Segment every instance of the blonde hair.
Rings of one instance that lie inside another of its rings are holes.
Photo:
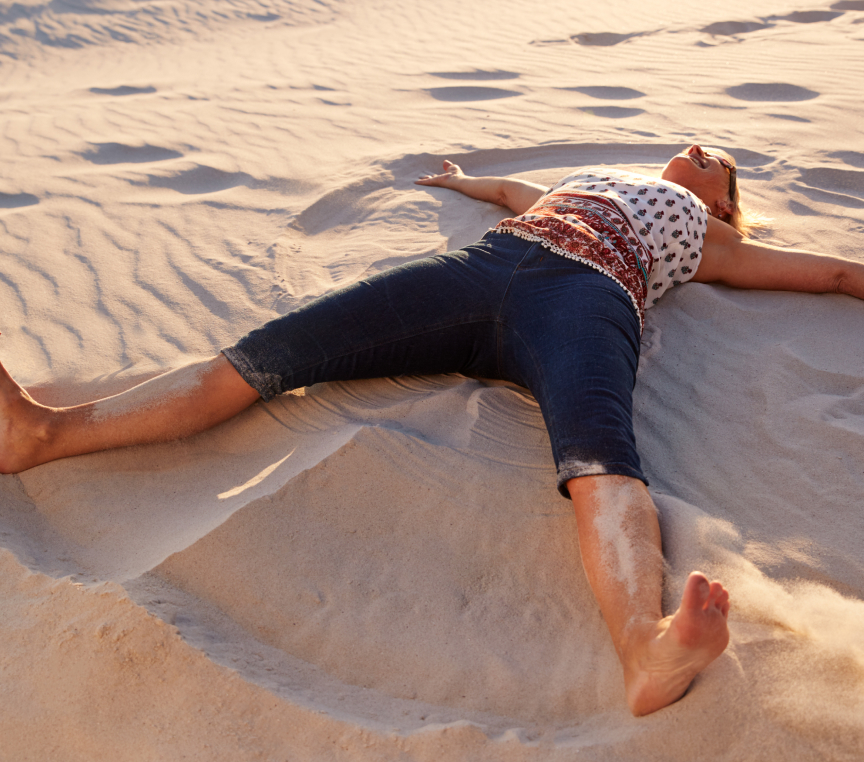
[[[742,204],[740,198],[740,190],[736,194],[737,199],[733,201],[735,207],[729,218],[725,221],[734,228],[746,238],[751,238],[756,233],[767,228],[772,219],[769,217]]]
[[[735,167],[736,174],[735,191],[735,197],[731,199],[734,208],[726,222],[746,238],[750,238],[754,233],[766,228],[772,219],[760,212],[754,211],[742,203],[741,198],[740,186],[737,176],[737,162],[728,152],[722,151]]]

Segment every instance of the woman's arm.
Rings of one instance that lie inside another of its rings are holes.
[[[703,247],[703,256],[694,276],[693,281],[705,283],[715,282],[741,289],[781,290],[815,293],[841,293],[864,299],[864,264],[840,258],[807,251],[778,247],[745,238],[730,226],[712,217],[708,221],[708,229]]]
[[[516,215],[521,215],[530,209],[545,193],[547,188],[536,184],[516,179],[496,177],[473,177],[465,175],[459,166],[445,159],[444,164],[444,172],[438,175],[428,175],[416,180],[416,184],[449,188],[460,192],[472,198],[493,203],[508,208]]]

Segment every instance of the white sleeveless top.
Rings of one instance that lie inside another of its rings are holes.
[[[560,180],[525,214],[504,220],[493,229],[497,232],[507,232],[527,240],[535,241],[562,256],[584,262],[614,279],[629,295],[639,316],[640,325],[644,324],[644,310],[655,304],[666,290],[693,277],[701,259],[709,212],[704,203],[686,188],[660,179],[613,168],[585,168]]]

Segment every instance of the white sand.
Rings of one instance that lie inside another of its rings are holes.
[[[555,491],[551,453],[536,402],[515,386],[447,376],[325,385],[257,406],[225,426],[185,442],[80,457],[0,478],[0,758],[6,760],[785,760],[861,759],[864,740],[864,304],[846,297],[751,293],[693,284],[673,290],[648,315],[636,401],[637,437],[663,523],[671,602],[694,567],[723,578],[733,594],[732,643],[681,702],[645,719],[629,716],[614,652],[580,566],[571,507]],[[472,173],[513,174],[551,184],[573,166],[611,163],[656,173],[671,153],[693,141],[722,146],[737,156],[746,197],[774,220],[766,240],[864,259],[864,151],[861,147],[864,0],[821,6],[797,0],[756,0],[737,9],[680,3],[525,1],[155,0],[0,1],[0,358],[46,402],[79,402],[214,352],[263,320],[391,265],[470,243],[502,216],[502,209],[411,183],[449,157]]]

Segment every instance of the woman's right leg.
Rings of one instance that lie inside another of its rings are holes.
[[[325,381],[456,372],[493,378],[498,372],[497,337],[499,312],[514,271],[532,244],[512,236],[498,234],[494,244],[485,241],[448,254],[425,258],[397,267],[314,301],[249,333],[224,353],[246,381],[266,400],[289,390]]]
[[[468,372],[489,376],[495,373],[494,353],[497,310],[525,243],[509,235],[496,247],[480,243],[461,252],[411,262],[321,298],[258,329],[216,357],[172,371],[112,397],[69,408],[50,408],[36,403],[0,365],[0,473],[15,473],[49,461],[116,447],[167,441],[198,433],[228,419],[251,405],[262,395],[266,400],[287,390],[323,381],[425,373]]]
[[[558,469],[559,490],[574,503],[582,563],[622,664],[628,705],[636,716],[656,711],[681,697],[697,673],[721,654],[727,644],[729,599],[722,585],[695,571],[687,581],[680,605],[672,616],[662,616],[663,563],[660,529],[656,509],[644,482],[632,424],[632,393],[636,379],[640,344],[638,317],[625,292],[606,276],[564,258],[539,252],[522,263],[511,292],[513,309],[505,310],[511,330],[507,356],[538,400],[548,427]]]
[[[255,402],[260,395],[247,384],[222,354],[208,360],[191,364],[149,380],[120,394],[90,403],[67,408],[51,408],[35,402],[0,365],[0,473],[16,473],[52,460],[112,448],[172,440],[198,433],[232,417]]]

